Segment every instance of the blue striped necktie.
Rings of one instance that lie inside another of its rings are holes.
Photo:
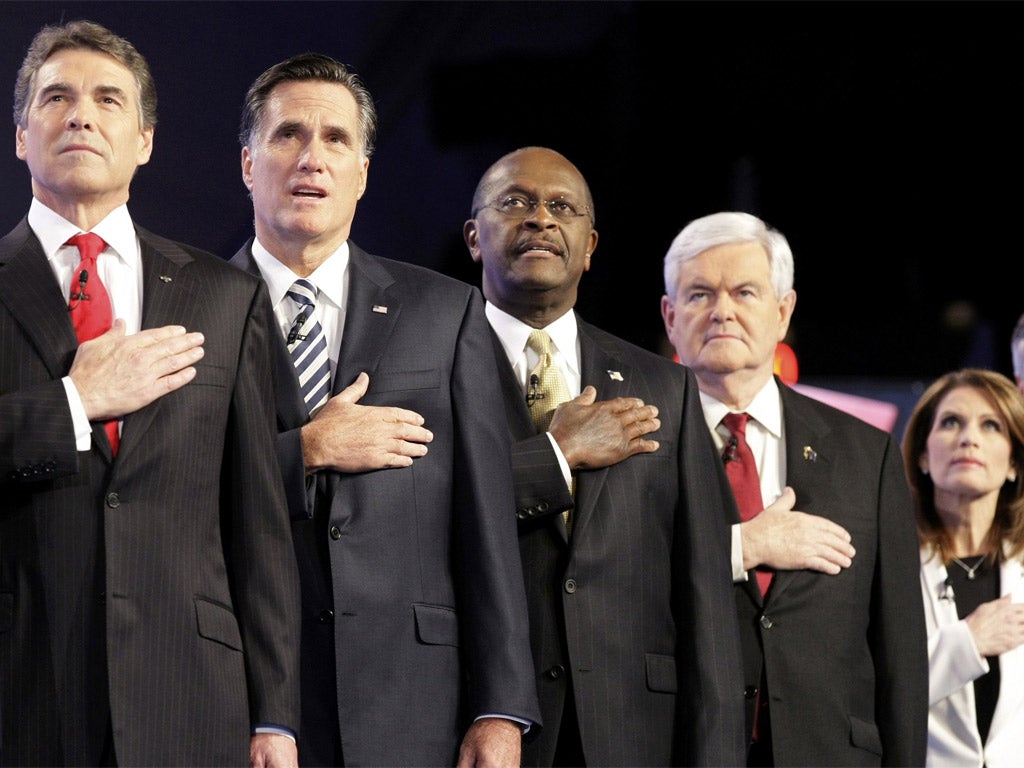
[[[326,339],[322,326],[314,316],[315,300],[319,290],[309,280],[299,279],[293,283],[287,294],[299,307],[299,312],[288,335],[287,346],[297,373],[301,391],[311,416],[327,402],[330,392],[330,365]]]

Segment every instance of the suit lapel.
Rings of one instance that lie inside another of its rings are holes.
[[[779,381],[782,401],[786,451],[786,484],[794,488],[797,500],[797,508],[808,512],[815,508],[817,499],[830,493],[833,487],[834,463],[829,451],[828,435],[831,430],[830,425],[815,412],[803,407],[799,396]],[[772,601],[779,598],[794,581],[800,577],[802,571],[780,571],[775,574],[770,592]]]
[[[602,347],[585,322],[577,314],[577,321],[580,344],[581,366],[581,386],[592,385],[597,389],[597,400],[606,400],[623,396],[631,396],[634,391],[631,368],[610,351]],[[578,473],[573,514],[573,537],[583,535],[606,482],[609,467]]]
[[[52,269],[38,241],[24,218],[14,230],[0,241],[0,300],[23,329],[52,376],[57,379],[67,374],[77,349],[78,343],[67,309],[67,303],[62,295]]]
[[[278,423],[280,431],[287,431],[301,427],[309,420],[308,411],[300,390],[294,365],[288,352],[284,337],[277,334],[278,343],[274,345],[274,378],[277,395],[275,399]],[[251,250],[255,238],[250,238],[248,242],[230,259],[229,263],[262,279],[262,275],[256,262],[253,258]]]
[[[387,345],[402,309],[401,300],[393,294],[389,295],[388,288],[394,283],[394,279],[381,262],[374,259],[349,241],[350,251],[347,306],[338,364],[333,387],[334,395],[351,384],[361,370],[368,372],[373,388],[373,375],[384,358]]]
[[[188,326],[188,319],[192,314],[192,308],[199,295],[185,267],[194,259],[183,249],[136,226],[136,230],[140,238],[143,284],[141,330],[173,324]],[[143,438],[163,407],[163,398],[158,398],[147,406],[124,417],[121,438],[121,450],[127,454]]]
[[[507,354],[496,332],[490,329],[499,375],[499,379],[503,395],[510,436],[513,442],[527,439],[535,434],[535,427],[528,408],[522,386],[516,377],[514,369],[508,361]]]

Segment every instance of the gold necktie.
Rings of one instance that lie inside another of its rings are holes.
[[[528,381],[527,400],[533,420],[538,432],[546,432],[556,407],[571,398],[566,382],[559,369],[552,361],[550,336],[544,331],[534,329],[528,338],[527,346],[538,354],[539,362],[531,372]]]
[[[535,368],[531,371],[527,385],[527,400],[534,423],[538,432],[545,432],[550,424],[555,409],[562,403],[571,399],[568,386],[558,366],[553,363],[551,351],[551,339],[547,332],[540,330],[533,330],[528,338],[527,346],[538,354],[539,360]],[[562,514],[567,528],[571,532],[569,510]],[[571,481],[570,490],[574,495],[575,485],[575,477]]]

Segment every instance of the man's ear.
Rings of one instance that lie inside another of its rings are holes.
[[[463,237],[473,261],[479,263],[481,260],[481,252],[479,246],[479,240],[478,231],[476,226],[475,219],[468,219],[463,226]]]

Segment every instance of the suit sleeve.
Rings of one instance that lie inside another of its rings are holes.
[[[281,725],[299,732],[299,692],[298,688],[300,600],[297,569],[292,548],[289,521],[275,448],[274,405],[270,353],[274,330],[271,307],[263,282],[256,284],[248,314],[233,397],[227,444],[229,459],[225,465],[230,476],[222,486],[230,491],[223,504],[230,514],[229,536],[231,579],[246,657],[251,723]]]
[[[458,336],[452,380],[452,393],[455,430],[455,527],[457,582],[461,605],[460,626],[468,676],[467,711],[470,720],[482,714],[502,714],[540,723],[528,630],[528,617],[515,522],[508,431],[501,389],[496,377],[479,374],[495,365],[491,334],[479,291],[473,288]]]
[[[74,430],[66,392],[61,381],[56,379],[42,385],[0,395],[0,484],[25,485],[74,474],[79,471],[79,465]]]
[[[569,509],[573,506],[573,498],[567,485],[550,439],[546,434],[539,434],[514,443],[511,448],[516,515],[520,523],[527,523]]]
[[[730,533],[723,508],[727,501],[727,481],[703,416],[695,379],[690,369],[685,369],[687,378],[679,444],[681,509],[678,513],[673,558],[678,635],[679,699],[675,753],[681,757],[683,765],[729,766],[746,765],[746,745],[743,668],[730,559]]]
[[[887,440],[879,491],[878,554],[875,596],[870,636],[876,667],[876,709],[883,749],[883,766],[925,765],[928,711],[928,650],[919,572],[920,560],[913,513],[899,452],[892,437]]]

